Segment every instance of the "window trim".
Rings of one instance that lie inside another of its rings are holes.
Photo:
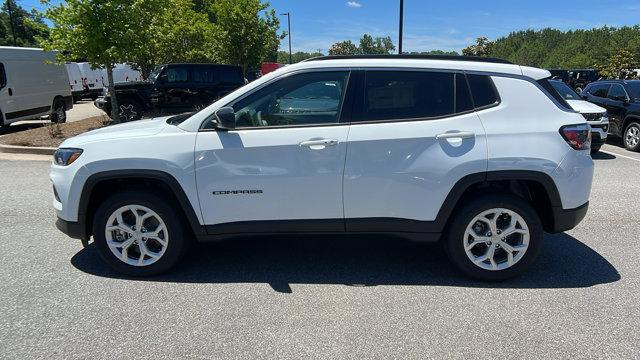
[[[233,131],[259,130],[297,128],[317,127],[338,126],[350,125],[350,123],[341,121],[343,115],[345,103],[354,69],[341,67],[342,68],[323,68],[303,69],[283,74],[245,93],[220,107],[229,107],[240,101],[241,101],[268,86],[292,76],[308,73],[325,72],[347,72],[347,79],[345,83],[345,91],[343,92],[340,107],[337,116],[337,122],[322,124],[309,124],[287,125],[282,125],[255,127],[236,127]],[[205,124],[211,121],[216,112],[212,112],[202,123],[198,131],[206,132],[219,131],[215,128],[211,129],[204,129]]]
[[[1,81],[0,84],[0,90],[5,88],[8,84],[8,80],[7,75],[5,64],[0,62],[0,78],[3,78],[4,82],[4,85]]]

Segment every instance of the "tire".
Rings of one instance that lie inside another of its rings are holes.
[[[143,108],[140,103],[135,100],[124,99],[124,100],[118,102],[118,106],[120,110],[118,115],[120,118],[120,122],[125,122],[138,120],[142,118],[143,114]]]
[[[449,258],[456,268],[466,275],[484,281],[502,281],[520,275],[530,267],[540,253],[543,242],[543,226],[537,214],[530,204],[517,196],[502,194],[480,196],[463,207],[457,212],[449,226],[445,243],[445,249]],[[489,236],[491,227],[489,219],[474,221],[486,213],[502,214],[498,221],[496,235]],[[517,219],[516,233],[509,235],[504,239],[497,235],[500,231],[509,229],[510,219]],[[485,236],[492,241],[486,242],[471,235],[468,231]],[[522,251],[515,251],[515,248],[525,246],[527,236],[520,233],[527,231],[528,237],[528,245]],[[492,246],[495,250],[492,257],[483,261],[478,261],[490,253]],[[511,247],[513,264],[509,264],[507,246]],[[471,259],[471,255],[479,262],[477,266]],[[465,243],[472,246],[468,247],[470,256],[465,249]],[[515,215],[508,215],[508,211]]]
[[[66,105],[63,99],[59,98],[56,98],[53,103],[52,108],[51,114],[50,115],[50,119],[52,123],[65,123],[66,121]]]
[[[583,90],[582,87],[577,87],[575,90],[576,93],[580,95],[581,94]]]
[[[640,123],[636,122],[632,122],[627,125],[624,131],[623,138],[623,143],[626,149],[637,152],[640,151]]]
[[[168,271],[178,263],[188,248],[189,241],[186,237],[185,224],[181,216],[176,216],[174,207],[153,193],[143,191],[129,191],[118,193],[105,200],[97,210],[94,217],[93,228],[94,240],[102,259],[111,267],[118,272],[131,276],[140,277],[157,275]],[[152,215],[142,223],[141,229],[135,229],[136,222],[132,211],[124,207],[133,207],[139,216]],[[107,231],[107,224],[113,228],[120,223],[121,218],[128,232],[117,230]],[[141,261],[141,244],[148,250]],[[153,235],[154,230],[158,232],[155,240],[152,236],[147,238],[143,235]],[[121,244],[127,243],[126,255]],[[160,230],[162,224],[164,224],[164,230]],[[112,247],[108,244],[119,244]],[[117,213],[122,214],[119,219]]]

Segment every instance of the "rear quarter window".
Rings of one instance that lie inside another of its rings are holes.
[[[500,100],[498,93],[490,77],[486,75],[467,74],[467,77],[473,100],[476,109],[483,108],[497,104]]]

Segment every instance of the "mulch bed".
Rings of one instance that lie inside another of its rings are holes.
[[[74,122],[61,124],[51,124],[46,122],[40,127],[10,134],[0,137],[0,144],[21,146],[44,147],[57,147],[66,139],[86,132],[98,128],[104,127],[109,119],[104,116],[98,116]]]

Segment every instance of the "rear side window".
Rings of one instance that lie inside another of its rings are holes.
[[[244,84],[244,79],[241,68],[229,67],[221,67],[219,70],[219,74],[220,82],[226,84]]]
[[[463,83],[464,77],[453,73],[418,71],[369,71],[366,73],[363,110],[360,121],[396,120],[429,118],[447,116],[466,111],[471,110],[471,101],[467,86],[457,86]],[[456,89],[460,93],[456,96]]]
[[[618,100],[627,98],[627,94],[622,85],[618,84],[612,84],[610,89],[608,93],[608,98],[614,100]]]
[[[603,98],[607,98],[608,90],[610,86],[609,84],[597,84],[593,85],[587,89],[587,93],[592,94],[590,95]]]
[[[549,95],[559,103],[563,107],[568,110],[572,110],[572,107],[567,103],[565,99],[553,86],[549,81],[548,79],[542,79],[537,81],[539,85],[547,91]]]
[[[468,74],[467,77],[469,85],[473,98],[475,109],[482,108],[496,104],[499,102],[499,97],[494,85],[490,77],[485,75]]]
[[[215,83],[217,79],[216,73],[216,69],[214,67],[198,66],[194,66],[192,72],[193,70],[193,82],[198,83]]]

